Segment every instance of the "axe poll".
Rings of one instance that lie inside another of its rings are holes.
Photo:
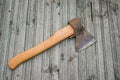
[[[69,21],[68,24],[69,25],[67,25],[63,28],[54,33],[51,37],[44,41],[32,48],[27,50],[26,51],[19,54],[14,57],[8,61],[8,67],[9,65],[10,69],[14,69],[19,65],[24,62],[37,55],[51,47],[65,39],[69,37],[73,37],[76,36],[76,51],[80,51],[86,48],[91,45],[95,42],[96,42],[96,41],[92,35],[86,30],[84,26],[80,20],[80,18],[76,17],[78,18],[75,18]]]

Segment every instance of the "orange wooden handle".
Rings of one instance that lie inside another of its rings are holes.
[[[63,28],[54,33],[51,37],[41,43],[30,49],[26,50],[26,51],[21,53],[17,55],[13,58],[8,61],[8,64],[11,69],[14,69],[19,65],[29,59],[39,54],[49,48],[53,46],[61,41],[74,34],[74,32],[73,28],[69,25],[68,25]]]

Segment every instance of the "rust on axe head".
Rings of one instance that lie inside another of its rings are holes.
[[[86,30],[84,26],[80,20],[80,18],[76,17],[78,18],[75,18],[69,21],[68,24],[70,24],[73,28],[75,32],[76,33],[72,36],[76,36],[76,51],[80,51],[88,47],[94,43],[96,42],[96,41],[92,35]]]

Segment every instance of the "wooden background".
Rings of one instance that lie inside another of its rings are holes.
[[[0,80],[120,80],[120,0],[0,0]],[[70,39],[67,39],[46,51],[39,55],[20,65],[17,69],[13,70],[8,69],[7,61],[14,56],[19,53],[32,47],[46,39],[52,35],[53,33],[66,25],[68,21],[77,16],[79,16],[86,26],[88,31],[93,35],[94,35],[97,41],[94,45],[78,53],[75,52],[75,40],[74,38]]]

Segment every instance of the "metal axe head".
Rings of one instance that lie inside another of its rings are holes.
[[[69,24],[73,27],[75,34],[71,37],[76,36],[76,51],[80,51],[88,47],[94,43],[96,42],[95,38],[86,30],[84,26],[80,20],[80,18],[76,17],[78,18],[75,18],[69,21],[68,24]]]

